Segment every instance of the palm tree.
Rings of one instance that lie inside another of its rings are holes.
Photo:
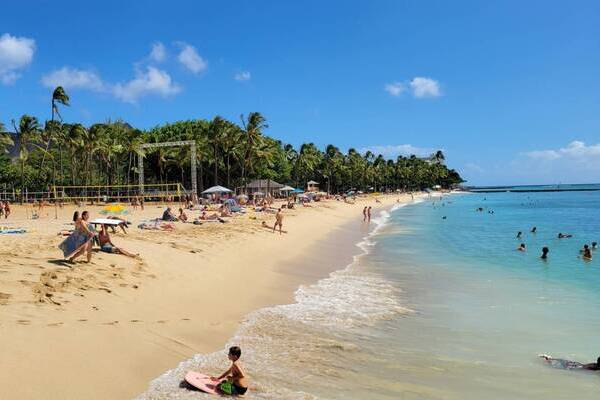
[[[14,142],[10,134],[11,133],[6,132],[4,124],[3,125],[0,121],[0,152],[4,153],[8,153],[8,147],[14,145]]]
[[[218,168],[219,162],[218,151],[221,146],[228,127],[225,120],[219,116],[214,117],[209,126],[208,133],[208,139],[213,151],[214,175],[214,185],[218,185]]]
[[[262,136],[262,130],[268,127],[266,120],[259,112],[251,112],[245,121],[243,114],[241,117],[243,127],[243,131],[245,138],[246,146],[242,163],[242,181],[245,186],[247,184],[246,179],[247,174],[253,170],[253,164],[256,147],[260,144],[260,140]]]
[[[29,147],[41,147],[37,144],[40,139],[40,126],[37,118],[27,115],[23,115],[20,119],[18,129],[13,119],[12,121],[18,140],[18,156],[21,168],[21,203],[23,202],[24,196],[23,198],[25,188],[24,173],[25,163],[29,156]]]
[[[53,128],[55,128],[55,115],[57,115],[62,122],[62,117],[59,112],[58,103],[69,107],[69,98],[62,86],[57,86],[54,90],[52,94],[51,105],[51,123],[48,127],[50,128],[47,136],[45,148],[45,153],[43,157],[41,162],[40,169],[42,169],[45,161],[45,156],[48,151],[50,145],[53,137]],[[61,177],[62,175],[62,152],[59,150],[61,154],[60,158],[61,166]]]

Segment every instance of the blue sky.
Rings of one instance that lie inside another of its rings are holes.
[[[296,145],[309,140],[322,147],[331,142],[345,150],[350,147],[378,150],[389,156],[412,151],[423,153],[440,148],[446,153],[449,165],[459,170],[472,184],[565,183],[600,182],[600,2],[506,1],[222,1],[116,2],[46,1],[6,2],[0,15],[0,120],[6,124],[27,112],[43,120],[49,118],[49,97],[53,84],[62,83],[71,97],[72,106],[63,110],[64,120],[88,123],[121,118],[142,129],[177,119],[210,118],[218,114],[238,122],[240,114],[260,110],[269,120],[268,134]]]

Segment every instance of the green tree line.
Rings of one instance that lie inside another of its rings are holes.
[[[368,151],[363,154],[352,148],[344,153],[332,143],[322,150],[312,143],[304,143],[298,148],[268,136],[264,132],[268,126],[265,117],[257,111],[241,116],[239,124],[217,116],[211,120],[197,119],[168,123],[146,130],[137,129],[123,121],[111,121],[85,126],[80,123],[67,123],[60,117],[60,108],[69,106],[69,97],[61,86],[52,92],[50,119],[42,123],[34,116],[24,115],[7,126],[0,125],[0,184],[21,190],[42,191],[53,185],[101,185],[136,184],[138,175],[138,158],[143,157],[145,181],[149,183],[165,183],[180,182],[190,188],[190,146],[149,149],[142,151],[140,144],[187,140],[195,141],[197,149],[197,177],[199,190],[218,183],[231,188],[242,187],[252,179],[272,179],[281,183],[303,188],[308,180],[320,181],[322,189],[335,193],[349,190],[422,189],[436,185],[448,187],[463,181],[456,171],[446,167],[441,150],[426,159],[413,156],[389,159]]]

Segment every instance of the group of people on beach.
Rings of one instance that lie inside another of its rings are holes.
[[[4,214],[4,218],[7,219],[11,213],[11,209],[9,201],[0,201],[0,219]]]
[[[363,209],[363,222],[370,222],[371,218],[371,211],[372,207],[370,206],[365,206]]]
[[[590,244],[592,245],[585,244],[579,252],[582,259],[587,261],[591,261],[593,253],[598,247],[598,243],[595,241]],[[543,261],[548,259],[549,248],[546,245],[542,249],[542,253],[540,257]],[[557,239],[572,238],[573,236],[572,234],[559,232],[557,235]],[[526,250],[526,244],[522,242],[517,248],[518,251],[525,252]],[[523,231],[518,231],[516,238],[521,240],[523,236]],[[537,228],[535,225],[529,232],[533,234],[537,233]]]
[[[118,247],[113,243],[109,233],[105,224],[101,224],[101,229],[99,233],[89,221],[89,212],[84,210],[81,214],[75,210],[73,217],[74,230],[66,240],[60,246],[68,257],[68,262],[72,263],[81,256],[85,255],[87,264],[91,261],[94,242],[97,243],[101,251],[108,253],[119,254],[134,258],[140,255],[134,254],[126,250],[122,247]],[[74,253],[67,253],[71,245],[75,251]]]

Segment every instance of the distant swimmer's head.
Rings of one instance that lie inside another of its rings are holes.
[[[240,347],[236,346],[233,346],[229,348],[228,358],[232,361],[237,361],[241,356],[241,351]]]
[[[89,215],[88,211],[83,211],[81,215],[81,217],[82,219],[87,221],[88,217],[89,219]]]
[[[521,243],[519,247],[520,250],[525,250],[526,246],[525,243]]]
[[[588,243],[587,245],[586,243],[583,247],[585,250],[589,249]]]
[[[592,248],[595,249],[596,249],[598,244],[596,243],[598,242],[592,242]]]
[[[547,257],[548,252],[549,254],[549,248],[547,247],[543,247],[542,249],[542,253],[541,257],[542,259],[546,259]]]

